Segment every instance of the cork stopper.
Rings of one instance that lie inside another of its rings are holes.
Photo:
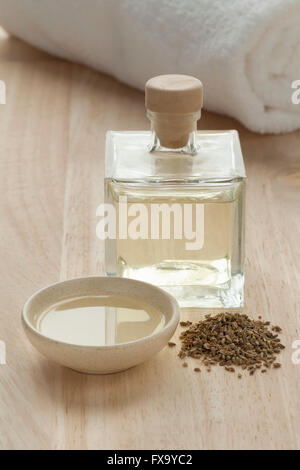
[[[159,113],[174,114],[187,114],[196,112],[201,110],[203,102],[203,87],[201,81],[194,77],[186,75],[169,74],[171,75],[163,75],[154,77],[147,81],[145,88],[146,96],[145,95],[146,108],[151,111]]]
[[[174,74],[170,75],[163,75],[151,78],[146,84],[145,91],[145,102],[147,110],[150,111],[150,115],[153,127],[162,145],[169,148],[177,148],[184,147],[187,143],[191,132],[195,129],[196,121],[200,117],[200,113],[203,102],[203,87],[201,81],[191,76]]]

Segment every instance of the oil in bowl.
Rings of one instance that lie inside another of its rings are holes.
[[[48,359],[61,365],[77,371],[92,374],[105,374],[123,371],[146,361],[165,347],[177,328],[180,316],[178,303],[172,296],[156,286],[143,282],[126,278],[95,276],[65,280],[40,289],[27,300],[22,311],[22,323],[27,337],[33,346]]]
[[[36,327],[39,332],[52,339],[67,343],[86,346],[105,346],[131,342],[151,335],[162,329],[165,324],[165,316],[158,310],[152,306],[127,296],[105,295],[90,295],[69,298],[61,300],[42,312],[36,320]]]

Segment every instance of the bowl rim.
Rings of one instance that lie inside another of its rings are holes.
[[[70,348],[74,348],[84,350],[88,349],[93,350],[112,350],[130,348],[161,336],[165,332],[177,328],[180,318],[180,308],[176,299],[162,288],[146,282],[133,279],[114,276],[115,277],[103,276],[96,276],[95,275],[72,278],[50,284],[41,288],[32,294],[26,301],[21,311],[21,319],[24,329],[28,329],[33,334],[50,343]],[[131,283],[137,285],[143,285],[158,291],[166,297],[172,307],[171,317],[162,329],[151,335],[146,336],[133,341],[126,342],[113,345],[84,345],[75,343],[71,343],[53,339],[37,330],[28,319],[28,309],[32,300],[51,288],[68,283],[88,279],[92,279],[111,280],[116,279],[121,282]]]

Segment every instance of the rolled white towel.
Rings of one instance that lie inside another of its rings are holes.
[[[207,109],[235,117],[251,130],[262,132],[284,132],[300,128],[300,105],[292,103],[292,82],[300,79],[300,0],[82,0],[0,0],[0,24],[11,33],[53,54],[88,65],[113,75],[122,81],[141,89],[148,78],[155,75],[167,73],[181,73],[194,75],[203,81],[205,89],[204,104]]]

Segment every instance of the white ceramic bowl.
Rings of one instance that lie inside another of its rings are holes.
[[[36,349],[52,361],[81,372],[93,374],[104,374],[117,372],[130,368],[147,360],[162,349],[168,342],[174,333],[179,321],[179,307],[177,302],[173,297],[163,290],[150,284],[126,278],[96,277],[85,277],[60,282],[40,290],[31,296],[24,305],[22,312],[22,321],[27,337]],[[41,313],[59,301],[69,297],[83,295],[124,295],[134,297],[150,304],[165,315],[165,325],[161,330],[153,334],[131,342],[108,346],[86,346],[58,341],[46,336],[37,330],[36,325],[37,320]]]

